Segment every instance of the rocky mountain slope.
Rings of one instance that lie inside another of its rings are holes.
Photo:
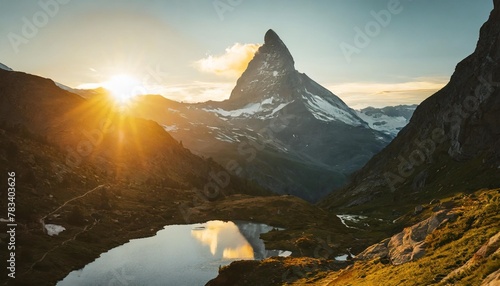
[[[138,183],[148,181],[161,181],[174,186],[188,186],[201,188],[211,180],[210,172],[223,172],[222,167],[214,163],[201,159],[182,146],[155,122],[127,116],[117,112],[109,99],[100,97],[93,100],[86,100],[77,95],[60,88],[51,80],[19,72],[0,70],[0,123],[6,128],[17,129],[59,147],[66,158],[64,166],[59,166],[59,172],[63,173],[77,170],[84,163],[94,164],[103,174],[117,181],[125,180],[134,181]],[[228,179],[228,192],[231,187],[231,180]],[[233,183],[242,181],[233,177]]]
[[[409,123],[385,149],[370,160],[353,178],[352,183],[342,190],[333,194],[323,202],[323,206],[354,211],[368,210],[373,211],[385,210],[388,214],[398,212],[419,203],[426,203],[435,198],[461,191],[473,191],[479,188],[488,187],[492,188],[500,185],[500,119],[499,115],[500,107],[499,87],[500,81],[500,15],[498,4],[495,0],[495,7],[488,20],[481,29],[478,43],[475,52],[459,63],[449,83],[442,89],[419,105]]]
[[[269,30],[264,37],[264,43],[259,49],[236,84],[229,99],[221,102],[210,102],[195,104],[182,104],[152,96],[145,97],[136,108],[131,110],[132,114],[160,122],[172,135],[195,153],[214,159],[239,175],[253,180],[277,193],[283,194],[288,193],[313,201],[322,197],[332,189],[343,185],[347,176],[359,168],[390,141],[391,136],[373,129],[339,98],[304,74],[297,71],[294,66],[294,60],[287,47],[273,30]]]

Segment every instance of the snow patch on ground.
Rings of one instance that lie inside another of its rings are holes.
[[[348,228],[355,228],[357,227],[350,226],[346,223],[349,222],[358,223],[362,220],[367,219],[368,217],[360,215],[353,215],[345,214],[343,215],[337,215],[337,217],[341,220],[342,224]]]
[[[345,255],[336,256],[335,259],[337,261],[347,261],[348,255],[349,254],[343,254]]]
[[[256,118],[263,119],[267,119],[271,118],[274,114],[282,109],[290,103],[281,103],[275,107],[272,106],[274,101],[275,101],[274,97],[266,99],[260,103],[251,103],[242,108],[233,110],[225,110],[220,108],[214,109],[208,109],[204,108],[203,110],[207,112],[211,112],[224,117],[234,117],[232,118],[243,117],[248,118],[258,114],[263,114]]]
[[[220,141],[232,143],[241,141],[239,140],[231,137],[227,135],[222,133],[218,133],[215,137],[216,139]]]
[[[63,231],[66,230],[63,226],[52,224],[45,224],[45,228],[49,236],[53,236],[57,235]]]
[[[278,256],[283,257],[287,257],[291,255],[293,253],[290,251],[284,251],[280,250]]]
[[[245,114],[247,115],[251,115],[256,113],[260,108],[261,104],[259,103],[251,103],[240,109],[233,110],[227,111],[223,109],[219,108],[215,109],[202,109],[205,111],[210,112],[214,112],[221,115],[225,117],[239,117]]]
[[[274,97],[269,97],[271,98],[268,98],[262,101],[261,105],[263,105],[272,104],[274,100]]]
[[[181,111],[171,108],[166,109],[170,112],[174,113],[178,113]],[[190,108],[189,106],[188,109]]]
[[[275,108],[270,115],[271,116],[275,115],[274,114],[282,109],[290,103],[290,102],[288,103],[282,103]]]
[[[163,125],[163,128],[168,132],[174,132],[178,130],[178,127],[175,125]]]

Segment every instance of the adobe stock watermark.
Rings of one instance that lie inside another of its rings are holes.
[[[244,0],[216,0],[212,2],[214,8],[220,20],[220,21],[224,21],[224,14],[228,12],[233,12],[237,6],[241,5],[242,4]]]
[[[50,21],[50,19],[55,17],[60,11],[61,5],[66,5],[72,0],[39,0],[37,5],[41,8],[30,17],[22,17],[21,19],[22,25],[19,33],[10,32],[7,36],[12,48],[16,54],[20,52],[20,46],[24,44],[28,44],[39,32],[42,29],[48,25]]]
[[[191,203],[187,202],[184,202],[179,205],[180,212],[186,223],[190,223],[190,217],[193,213],[193,209],[204,204],[212,201],[216,199],[220,196],[222,190],[229,186],[231,177],[230,173],[240,176],[243,171],[243,166],[236,160],[234,159],[229,161],[225,165],[225,170],[216,173],[212,171],[209,174],[210,179],[204,186],[202,190],[195,188],[195,196]],[[289,125],[290,121],[294,116],[290,114],[285,114],[281,117],[276,117],[272,119],[269,125],[259,130],[258,133],[262,135],[264,139],[262,144],[254,141],[240,142],[237,148],[238,153],[247,164],[250,163],[256,159],[258,152],[264,150],[266,144],[270,143],[274,134],[282,131],[285,127]]]
[[[455,104],[444,116],[444,123],[451,125],[447,134],[443,128],[438,127],[432,130],[429,138],[421,141],[416,140],[413,142],[416,147],[407,157],[398,156],[399,163],[397,169],[397,174],[390,172],[384,173],[384,178],[393,193],[398,184],[402,184],[415,172],[416,168],[424,164],[427,160],[431,159],[438,146],[450,139],[454,140],[457,143],[450,146],[449,152],[460,152],[460,146],[458,143],[458,138],[462,122],[478,111],[481,103],[487,100],[500,85],[500,82],[493,81],[493,75],[489,74],[487,79],[482,76],[478,77],[479,83],[474,90],[474,94],[466,96],[461,103]]]
[[[342,42],[339,46],[347,62],[350,63],[354,54],[360,54],[363,49],[368,47],[372,41],[372,39],[380,35],[382,29],[388,27],[394,16],[399,14],[404,10],[400,0],[389,0],[385,9],[383,9],[377,12],[373,10],[370,13],[373,19],[365,24],[363,28],[356,26],[353,28],[355,33],[352,44]],[[413,0],[406,0],[409,1]]]

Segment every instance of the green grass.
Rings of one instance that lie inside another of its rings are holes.
[[[427,236],[426,241],[428,245],[425,256],[415,261],[398,266],[383,263],[379,260],[356,262],[353,268],[344,272],[335,280],[332,279],[339,273],[330,274],[324,282],[332,278],[331,285],[379,285],[383,281],[383,285],[448,285],[438,280],[464,264],[468,260],[473,257],[474,253],[491,237],[500,231],[500,190],[483,190],[475,192],[472,196],[466,196],[457,201],[458,206],[455,210],[458,214],[456,221],[447,223]],[[479,285],[485,277],[500,267],[500,258],[497,254],[489,257],[483,261],[475,268],[450,280],[453,285]]]

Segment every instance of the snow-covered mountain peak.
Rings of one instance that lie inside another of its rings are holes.
[[[332,122],[336,121],[355,126],[368,126],[360,117],[339,98],[304,74],[300,73],[295,69],[293,58],[285,44],[273,30],[268,30],[264,38],[265,43],[258,50],[232,91],[230,98],[215,108],[209,107],[204,110],[213,110],[220,116],[224,116],[266,119],[272,116],[279,115],[282,108],[292,109],[294,114],[298,112],[305,118],[327,122]]]

